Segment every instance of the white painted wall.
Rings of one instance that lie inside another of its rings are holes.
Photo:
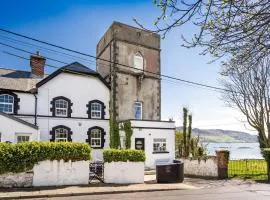
[[[143,183],[144,181],[144,163],[142,162],[113,162],[109,163],[104,163],[104,182],[107,183],[122,184],[139,183]]]
[[[182,160],[184,163],[184,173],[185,175],[189,175],[205,177],[218,177],[218,169],[216,159],[216,157],[211,157],[205,160],[200,160],[200,161],[196,159],[194,160],[186,159],[182,159]]]
[[[94,100],[96,99],[102,101],[106,106],[106,113],[105,118],[109,118],[109,105],[108,107],[109,99],[109,90],[102,81],[100,81],[97,77],[89,76],[85,76],[66,73],[62,73],[55,77],[45,84],[38,88],[38,115],[46,115],[53,116],[50,110],[51,106],[50,102],[51,102],[53,98],[59,96],[63,96],[69,98],[73,104],[72,108],[72,112],[71,117],[83,117],[88,118],[87,112],[87,108],[86,106],[90,100]]]
[[[19,106],[20,108],[18,110],[18,114],[30,115],[34,115],[35,113],[35,98],[33,94],[29,93],[15,93],[17,94],[19,99],[20,99]]]
[[[156,164],[159,163],[172,163],[175,157],[175,132],[174,130],[175,126],[174,122],[154,121],[141,121],[131,120],[132,126],[133,127],[145,127],[143,128],[134,128],[133,131],[131,148],[135,149],[135,138],[145,138],[145,150],[146,156],[145,167],[149,168],[154,169]],[[170,153],[153,153],[153,142],[154,138],[166,138],[167,146],[167,151]],[[164,129],[164,128],[168,128],[169,129]]]
[[[39,134],[39,130],[35,129],[31,127],[16,121],[1,115],[0,116],[0,125],[1,141],[4,142],[8,141],[14,143],[18,142],[17,141],[17,135],[29,135],[31,141],[39,141],[40,136]]]
[[[33,179],[33,186],[50,186],[73,185],[81,185],[88,184],[89,178],[89,161],[82,161],[70,162],[72,161],[65,162],[62,160],[58,161],[56,160],[52,161],[46,160],[48,161],[44,161],[40,162],[34,166],[33,170],[34,174]]]
[[[82,119],[64,118],[57,118],[39,117],[37,121],[39,126],[41,137],[41,141],[50,141],[51,137],[50,132],[52,128],[59,125],[63,125],[69,127],[73,133],[71,137],[73,142],[86,142],[86,139],[88,139],[88,134],[87,136],[88,129],[94,126],[98,126],[104,129],[105,133],[106,131],[104,149],[109,148],[109,121],[107,120]],[[102,149],[92,149],[92,160],[103,160]]]

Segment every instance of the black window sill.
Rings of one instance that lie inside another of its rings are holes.
[[[167,154],[171,152],[166,151],[162,151],[160,152],[153,152],[153,154]]]

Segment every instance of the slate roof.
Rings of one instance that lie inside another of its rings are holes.
[[[11,115],[1,112],[0,111],[0,115],[1,115],[10,119],[18,122],[25,125],[35,129],[38,130],[38,126],[35,125],[25,121],[21,119]]]
[[[31,76],[31,72],[11,69],[0,68],[0,89],[11,90],[16,91],[20,91],[27,92],[32,89],[35,88],[36,83],[40,81],[40,79],[32,78]]]
[[[78,74],[83,75],[89,75],[94,76],[98,78],[109,88],[110,88],[109,84],[105,81],[105,79],[97,72],[93,70],[92,70],[85,66],[80,63],[76,62],[74,62],[72,63],[67,65],[60,68],[45,78],[39,82],[37,83],[37,87],[39,87],[46,83],[50,80],[52,79],[62,72]]]
[[[102,78],[100,74],[93,70],[92,70],[78,62],[74,62],[72,63],[67,65],[60,68],[51,74],[46,76],[42,79],[34,78],[31,76],[31,72],[27,71],[17,70],[12,69],[0,68],[0,90],[8,90],[24,92],[30,92],[30,90],[39,87],[47,82],[62,72],[70,73],[74,73],[82,75],[91,75],[97,77],[108,87],[109,87],[108,83]]]

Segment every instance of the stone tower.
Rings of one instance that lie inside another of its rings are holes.
[[[114,22],[101,39],[97,45],[96,54],[99,59],[97,61],[97,71],[110,83],[111,89],[110,108],[112,117],[119,121],[130,119],[153,120],[160,120],[161,104],[161,99],[160,92],[161,88],[160,79],[160,35],[140,29],[124,24],[118,22]],[[110,60],[110,63],[100,59]]]

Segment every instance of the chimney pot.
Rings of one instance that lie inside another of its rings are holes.
[[[38,52],[37,50],[36,55],[31,55],[30,58],[30,63],[32,76],[38,78],[43,78],[44,76],[44,69],[46,60],[42,55],[41,57],[39,50]]]

